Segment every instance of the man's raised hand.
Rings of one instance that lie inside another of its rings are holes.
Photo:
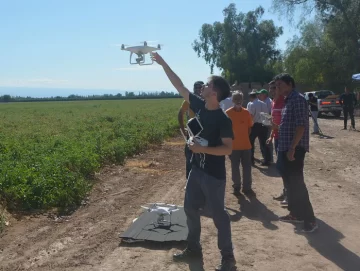
[[[156,62],[160,65],[162,65],[162,67],[165,63],[164,59],[156,52],[152,52],[151,55],[151,59]]]

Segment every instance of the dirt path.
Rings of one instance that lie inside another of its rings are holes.
[[[104,271],[127,270],[145,271],[157,270],[197,270],[192,266],[172,262],[171,255],[178,248],[168,247],[119,246],[118,233],[125,231],[134,218],[141,213],[140,205],[147,202],[168,202],[182,205],[185,185],[183,143],[181,138],[176,138],[139,156],[129,160],[124,167],[105,168],[99,175],[99,181],[86,204],[69,217],[57,218],[45,215],[12,219],[9,226],[0,238],[0,271],[33,270],[43,271],[48,270]],[[227,161],[228,179],[226,202],[232,221],[232,231],[238,270],[344,270],[351,271],[360,270],[360,196],[360,167],[356,168],[360,157],[360,132],[340,131],[343,121],[332,119],[319,119],[322,131],[333,138],[311,137],[311,150],[306,159],[306,180],[314,208],[319,221],[320,228],[317,233],[306,236],[294,233],[294,226],[277,221],[277,216],[287,214],[272,197],[280,192],[282,186],[274,168],[266,169],[259,166],[253,169],[254,189],[257,193],[257,200],[250,202],[244,198],[239,200],[232,194],[229,161]],[[211,219],[203,217],[202,222],[202,242],[204,250],[205,270],[213,270],[220,257],[217,247],[216,230]]]

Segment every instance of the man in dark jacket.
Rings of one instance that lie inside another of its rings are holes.
[[[345,86],[345,93],[343,93],[340,97],[339,101],[343,108],[344,120],[344,129],[345,131],[347,129],[347,125],[348,115],[350,115],[351,121],[351,128],[354,129],[355,129],[354,109],[357,103],[357,100],[355,94],[352,92]]]

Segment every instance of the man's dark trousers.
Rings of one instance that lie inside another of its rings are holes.
[[[343,106],[345,107],[343,107],[344,119],[344,128],[348,127],[347,126],[348,115],[350,115],[351,122],[351,126],[354,127],[355,127],[354,111],[354,107]]]
[[[279,152],[279,155],[282,155],[283,161],[282,176],[284,181],[287,185],[288,203],[288,209],[291,215],[295,216],[297,219],[304,220],[304,223],[315,222],[315,218],[312,206],[310,202],[308,191],[304,181],[304,176],[303,171],[304,165],[304,161],[306,150],[302,147],[296,147],[294,156],[295,160],[290,162],[287,157],[287,152]]]
[[[225,202],[224,204],[226,180],[217,179],[209,175],[197,167],[193,165],[187,181],[184,205],[184,210],[187,217],[188,235],[187,240],[189,249],[194,250],[201,250],[200,239],[201,228],[200,219],[199,208],[203,208],[206,200],[207,205],[210,209],[214,223],[218,231],[218,248],[220,249],[222,257],[225,258],[233,257],[233,248],[231,238],[231,233],[230,218],[225,209]]]
[[[185,144],[185,149],[184,149],[186,161],[186,179],[188,179],[189,174],[191,170],[191,161],[192,153],[190,149],[189,148],[188,144]]]
[[[264,151],[264,162],[269,163],[271,162],[271,158],[270,149],[268,145],[266,143],[268,131],[268,128],[260,123],[254,123],[254,124],[251,130],[250,136],[250,140],[252,147],[252,161],[254,161],[254,148],[255,140],[257,137],[259,138],[260,146]]]
[[[241,184],[242,182],[243,191],[249,190],[252,189],[252,177],[251,172],[252,168],[251,161],[251,151],[250,149],[248,150],[233,150],[231,155],[229,157],[231,161],[232,176],[233,186],[234,189],[239,190],[241,189]],[[240,163],[242,166],[242,170],[243,178],[241,178],[240,169]],[[243,183],[242,181],[241,179],[243,179]]]
[[[288,185],[285,181],[283,176],[284,166],[284,155],[280,152],[277,151],[277,157],[276,168],[278,171],[283,180],[283,194],[288,198],[287,189],[288,191],[287,185]],[[278,144],[278,139],[275,139],[275,144],[277,150]]]

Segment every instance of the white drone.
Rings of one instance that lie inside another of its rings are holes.
[[[157,47],[152,46],[148,46],[147,42],[145,41],[142,43],[145,45],[141,46],[129,46],[122,44],[121,46],[121,50],[126,50],[130,52],[130,64],[135,65],[133,64],[144,65],[151,65],[153,64],[153,60],[151,58],[151,62],[147,63],[145,63],[145,55],[152,52],[157,50],[161,50],[161,45],[159,44],[158,43]],[[135,60],[135,62],[132,61],[132,55],[136,53],[137,57]]]
[[[171,225],[171,214],[179,210],[178,206],[176,205],[167,204],[163,203],[149,203],[148,206],[140,206],[145,209],[149,212],[155,212],[159,215],[154,225],[158,227],[170,227]],[[166,220],[166,217],[169,217],[169,220]]]

